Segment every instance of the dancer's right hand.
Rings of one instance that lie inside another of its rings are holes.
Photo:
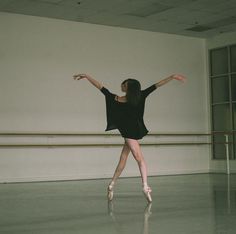
[[[87,77],[86,74],[75,74],[74,76],[73,74],[73,79],[76,80],[78,80],[83,79]]]

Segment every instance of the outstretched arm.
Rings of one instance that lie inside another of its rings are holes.
[[[101,83],[94,79],[90,76],[86,74],[77,74],[73,75],[74,80],[86,79],[93,85],[100,90],[102,89],[103,85]]]
[[[186,78],[184,76],[175,74],[176,75],[172,75],[162,80],[155,84],[156,88],[157,88],[166,84],[172,80],[175,80],[173,79],[183,82],[185,82]]]

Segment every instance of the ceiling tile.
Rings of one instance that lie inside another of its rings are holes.
[[[140,17],[147,17],[152,15],[157,14],[161,12],[165,12],[167,10],[171,9],[172,7],[164,5],[158,3],[152,4],[151,4],[141,8],[137,8],[134,10],[126,14],[135,16]]]
[[[159,1],[154,1],[156,2],[170,6],[175,7],[181,7],[188,4],[192,4],[191,3],[199,1],[200,0],[157,0]]]
[[[236,0],[149,0],[117,0],[115,1],[107,0],[34,0],[0,0],[0,11],[7,12],[53,18],[105,25],[133,28],[143,30],[178,34],[205,38],[232,30],[236,31],[233,17],[236,16]],[[200,32],[191,31],[186,29],[195,27],[198,26],[198,31],[203,27],[218,27],[218,28]]]
[[[15,1],[16,0],[1,0],[0,3],[0,8],[3,8],[7,5]]]

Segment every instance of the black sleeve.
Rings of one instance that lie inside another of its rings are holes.
[[[115,95],[110,92],[109,90],[104,87],[102,87],[100,91],[107,97],[111,97],[111,98],[115,96]]]
[[[142,90],[142,93],[145,98],[151,93],[155,90],[157,89],[155,88],[157,88],[155,84],[152,85],[144,90]]]

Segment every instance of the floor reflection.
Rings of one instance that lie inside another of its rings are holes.
[[[152,214],[151,210],[152,206],[152,203],[149,203],[145,208],[143,213],[139,213],[141,214],[139,215],[143,217],[143,227],[142,232],[139,233],[145,234],[149,234],[149,219]],[[115,206],[113,201],[108,201],[108,213],[115,225],[117,233],[123,233],[121,229],[121,225],[122,226],[117,217],[118,215],[116,214],[114,206]]]
[[[214,201],[215,213],[215,225],[217,233],[226,234],[231,234],[236,233],[236,220],[235,222],[236,216],[236,192],[235,181],[230,177],[233,177],[229,175],[221,178],[222,182],[220,184],[216,182],[213,186]]]
[[[9,234],[106,234],[236,234],[236,174],[228,176],[224,174],[201,174],[199,175],[165,176],[159,177],[150,177],[149,181],[152,186],[153,191],[152,195],[153,199],[153,203],[148,205],[139,187],[140,178],[130,178],[124,179],[117,185],[113,202],[108,203],[106,197],[106,187],[109,180],[70,181],[72,182],[8,184],[0,184],[0,233]]]

